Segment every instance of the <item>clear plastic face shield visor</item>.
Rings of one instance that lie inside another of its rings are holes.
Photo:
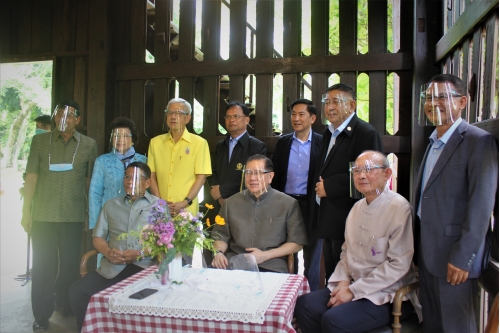
[[[125,191],[127,195],[136,197],[144,195],[146,188],[146,183],[148,179],[140,168],[136,167],[131,167],[126,169],[124,177],[124,185]]]
[[[448,82],[433,82],[421,86],[419,115],[419,126],[437,126],[453,124],[461,115],[462,109],[466,107],[466,102],[464,96],[458,93],[452,84]]]
[[[181,108],[174,105],[180,103],[172,103],[166,111],[165,109],[165,113],[163,125],[163,132],[173,132],[182,133],[186,127],[187,119],[189,113]]]
[[[352,113],[350,109],[350,102],[353,100],[340,94],[333,94],[330,92],[322,95],[322,107],[321,118],[322,124],[327,125],[330,123],[342,124]]]
[[[267,193],[267,189],[270,182],[267,175],[272,171],[257,169],[248,169],[244,168],[243,173],[246,187],[255,197],[259,197],[265,193]]]
[[[52,117],[56,124],[56,128],[61,132],[66,132],[68,127],[68,120],[76,119],[78,116],[74,107],[69,106],[65,105],[57,105],[54,110]]]
[[[390,168],[388,162],[381,163],[376,161],[380,159],[371,159],[369,156],[365,157],[361,156],[354,162],[349,162],[350,186],[350,196],[354,199],[361,199],[365,197],[376,197],[383,193],[384,189],[388,186],[388,182],[390,181],[390,175],[386,181],[385,170]]]
[[[130,133],[130,129],[126,128],[116,128],[111,131],[110,142],[111,152],[116,153],[125,154],[130,148],[133,144],[132,138],[132,134]]]

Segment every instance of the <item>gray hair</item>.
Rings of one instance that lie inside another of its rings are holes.
[[[166,109],[168,111],[170,104],[175,103],[180,103],[184,105],[183,111],[188,112],[189,116],[190,114],[191,116],[192,110],[190,103],[185,100],[181,98],[172,98],[168,103]]]

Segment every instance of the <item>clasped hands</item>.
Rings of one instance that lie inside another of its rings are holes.
[[[211,188],[210,193],[213,199],[218,201],[220,205],[222,205],[224,201],[224,200],[221,195],[220,190],[220,185],[213,185],[215,186],[211,186]]]
[[[138,250],[128,250],[122,251],[118,249],[110,249],[107,255],[105,255],[108,260],[109,261],[114,264],[130,264],[136,261],[136,259],[138,256]]]
[[[330,299],[328,303],[327,304],[328,307],[335,307],[339,305],[347,303],[353,300],[354,296],[352,292],[349,287],[350,283],[347,281],[340,281],[330,295]]]

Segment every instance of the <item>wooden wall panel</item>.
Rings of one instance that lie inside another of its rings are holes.
[[[77,1],[76,17],[76,21],[75,44],[75,51],[84,51],[88,50],[89,44],[88,46],[89,40],[89,28],[90,14],[89,9],[90,1]],[[100,5],[104,7],[103,3]],[[109,22],[108,18],[106,21]],[[106,31],[108,28],[106,26]]]
[[[498,110],[494,110],[495,106],[495,92],[496,70],[496,66],[498,63],[498,13],[489,17],[485,24],[486,36],[486,50],[485,58],[484,78],[483,102],[481,116],[481,120],[486,120],[490,118],[492,114],[492,111],[496,111],[496,116],[498,116]],[[498,85],[497,81],[496,85]]]
[[[233,60],[236,59],[244,59],[246,56],[246,33],[247,11],[247,0],[242,0],[240,1],[232,1],[230,9],[230,36],[229,59]],[[229,100],[237,100],[245,103],[245,75],[229,75],[230,83]]]
[[[301,57],[301,23],[302,19],[301,10],[301,1],[295,0],[292,0],[283,2],[283,57]],[[290,104],[300,97],[300,91],[301,73],[296,74],[283,74],[283,100],[282,117],[283,121],[282,128],[282,133],[285,134],[293,132],[293,128],[290,121],[291,109]]]
[[[37,53],[47,53],[51,51],[51,21],[53,20],[52,15],[52,10],[51,6],[46,3],[42,1],[34,1],[32,4],[32,8],[34,15],[32,15],[31,34],[31,42],[30,53],[34,54]]]
[[[19,10],[19,16],[16,22],[18,31],[19,31],[17,43],[17,53],[26,54],[30,54],[31,48],[31,43],[32,7],[32,0],[28,0],[24,2],[22,7],[16,5],[15,10]]]
[[[154,42],[155,44],[154,49],[155,63],[165,63],[170,61],[170,29],[172,14],[172,0],[155,0],[155,34]]]
[[[339,0],[339,29],[340,33],[339,40],[339,55],[357,55],[357,1],[345,0]],[[340,82],[356,88],[357,76],[355,72],[339,73],[340,77]]]
[[[76,2],[71,0],[52,0],[52,17],[54,18],[52,21],[52,51],[74,51],[76,42],[75,38],[76,18]]]
[[[480,66],[482,54],[481,39],[481,30],[477,28],[473,34],[472,43],[473,47],[471,65],[471,75],[468,86],[470,98],[468,115],[468,119],[467,119],[469,123],[475,123],[477,120],[477,116],[479,113],[479,107],[480,81],[479,81],[482,76],[481,66]]]
[[[11,35],[14,33],[11,28],[11,17],[12,19],[11,10],[11,5],[14,3],[10,1],[0,1],[0,59],[5,55],[11,54]]]

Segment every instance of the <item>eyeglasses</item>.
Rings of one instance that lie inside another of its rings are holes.
[[[358,167],[352,167],[350,171],[351,171],[353,175],[358,175],[362,173],[368,174],[372,173],[373,170],[378,169],[386,169],[387,167],[388,166],[372,165],[368,165],[370,166]]]
[[[183,111],[166,111],[167,116],[171,117],[174,116],[188,115],[188,113]]]
[[[238,120],[243,118],[247,116],[235,115],[227,115],[223,117],[225,118],[223,119],[228,120],[232,120],[230,119]]]
[[[78,116],[73,112],[69,112],[65,113],[64,111],[59,111],[55,113],[55,116],[58,117],[64,117],[66,113],[66,117],[69,118],[73,118]]]
[[[111,136],[115,138],[128,138],[132,137],[132,134],[128,133],[124,133],[120,134],[121,133],[115,133],[117,134],[112,133]]]
[[[248,169],[243,171],[246,177],[249,177],[253,175],[256,176],[263,176],[261,175],[266,174],[272,171],[264,170],[256,170]]]
[[[430,103],[434,101],[444,102],[451,98],[456,98],[463,97],[463,95],[455,94],[442,94],[437,96],[433,95],[429,95],[427,94],[425,95],[424,95],[426,104],[427,103]]]
[[[344,102],[351,101],[345,98],[335,98],[331,99],[323,98],[322,101],[326,106],[330,106],[328,105],[332,104],[336,106],[337,106]]]

